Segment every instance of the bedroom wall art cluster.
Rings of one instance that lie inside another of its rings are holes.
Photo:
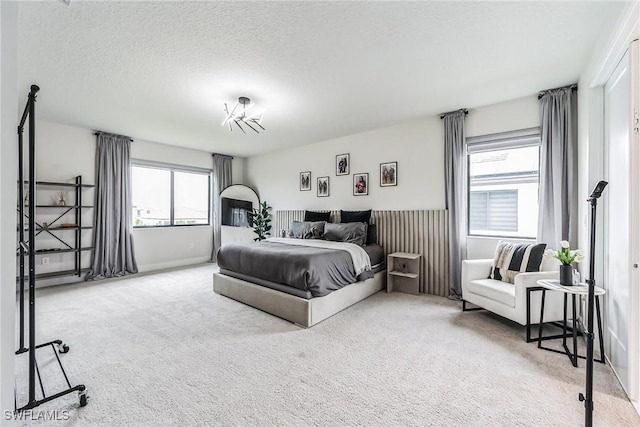
[[[382,187],[398,186],[398,161],[380,163],[379,176],[379,186]],[[371,185],[369,172],[354,173],[352,189],[354,196],[364,196],[369,195]],[[336,155],[335,173],[336,177],[345,176],[349,176],[350,166],[350,153]],[[316,192],[317,197],[326,197],[330,196],[330,176],[323,176],[316,179]],[[311,191],[312,187],[312,171],[300,172],[300,191]]]

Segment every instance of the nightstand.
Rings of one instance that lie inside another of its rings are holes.
[[[387,293],[394,291],[398,291],[417,295],[419,292],[420,254],[401,252],[396,252],[388,255],[387,268]]]

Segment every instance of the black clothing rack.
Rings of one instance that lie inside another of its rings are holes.
[[[36,251],[35,242],[35,209],[36,205],[35,188],[36,184],[35,173],[35,107],[36,95],[40,88],[36,85],[32,85],[28,97],[27,103],[18,127],[19,175],[18,183],[19,241],[19,326],[20,330],[19,345],[16,355],[28,352],[29,362],[28,372],[29,392],[29,399],[26,405],[18,408],[16,395],[15,410],[20,411],[32,409],[44,403],[75,391],[79,393],[80,407],[87,404],[86,388],[83,384],[71,386],[67,374],[57,353],[65,353],[69,351],[69,347],[60,340],[56,340],[36,345],[35,334],[35,255]],[[50,346],[53,352],[69,389],[67,389],[52,395],[46,396],[42,379],[36,358],[36,350]],[[24,344],[24,336],[25,330],[24,321],[25,309],[24,304],[25,282],[25,253],[28,257],[29,311],[29,337],[28,349]],[[24,150],[23,138],[24,126],[28,117],[28,182],[24,178]],[[25,200],[24,187],[28,183],[28,213],[25,215]],[[36,399],[36,377],[37,375],[43,399]],[[28,240],[25,241],[25,216],[27,218]]]

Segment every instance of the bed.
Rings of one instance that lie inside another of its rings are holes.
[[[235,243],[223,246],[218,253],[219,273],[214,273],[213,290],[217,293],[290,321],[304,327],[310,327],[385,288],[386,268],[384,260],[384,250],[377,243],[362,246],[343,242],[336,242],[312,239],[272,238],[261,242]]]

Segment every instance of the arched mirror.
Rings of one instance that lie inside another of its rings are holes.
[[[237,184],[226,188],[220,193],[221,207],[221,246],[231,242],[241,242],[252,241],[257,236],[253,230],[248,213],[259,206],[260,202],[259,198],[255,190],[245,185]]]

